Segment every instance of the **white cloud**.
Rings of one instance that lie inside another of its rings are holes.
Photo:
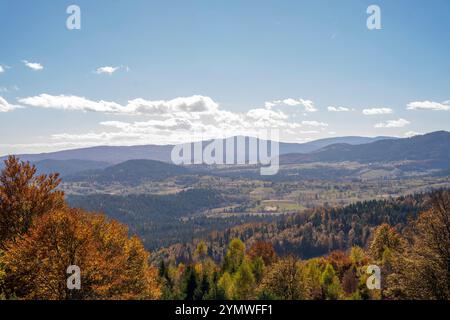
[[[145,132],[146,128],[152,128],[160,130],[190,130],[193,126],[190,120],[181,118],[170,118],[172,119],[156,120],[150,120],[142,122],[138,122],[130,123],[118,121],[105,121],[100,123],[100,125],[110,127],[117,128],[123,130],[135,129],[137,131],[141,130]]]
[[[30,62],[26,60],[23,60],[23,63],[28,67],[33,70],[38,71],[42,70],[44,69],[43,65],[42,65],[39,63],[34,62]]]
[[[113,102],[109,102],[101,100],[99,101],[95,101],[89,100],[83,97],[73,96],[69,96],[61,95],[55,96],[47,94],[41,94],[41,95],[24,98],[19,99],[19,102],[26,105],[34,107],[45,108],[68,110],[91,111],[101,112],[116,113],[120,113],[122,108],[119,104]]]
[[[7,102],[4,98],[0,96],[0,112],[9,112],[19,107],[19,106],[12,105]]]
[[[299,99],[287,98],[285,99],[277,100],[265,102],[265,107],[270,109],[271,108],[277,106],[285,105],[288,106],[300,106],[304,107],[306,112],[313,112],[317,111],[317,109],[314,104],[313,101],[309,100]]]
[[[347,112],[352,111],[352,109],[345,107],[338,107],[330,106],[326,109],[330,112]]]
[[[131,113],[158,113],[160,114],[172,112],[190,112],[194,113],[199,112],[208,112],[218,110],[218,104],[210,97],[198,95],[187,97],[181,97],[170,100],[159,100],[153,101],[140,98],[129,101],[126,107]]]
[[[375,124],[374,128],[398,128],[403,127],[411,123],[407,120],[401,118],[397,120],[389,120],[385,122]]]
[[[320,131],[314,130],[299,130],[301,131],[296,131],[296,133],[303,134],[315,134],[320,133]]]
[[[90,100],[83,97],[75,96],[41,94],[37,96],[28,97],[19,99],[20,103],[33,107],[58,109],[67,110],[90,111],[117,114],[156,114],[163,115],[169,113],[180,112],[193,113],[213,111],[218,109],[218,104],[208,97],[197,95],[189,97],[182,97],[170,100],[161,100],[151,101],[140,98],[128,101],[127,105],[121,105],[115,102],[103,101],[105,100],[96,101]]]
[[[393,110],[390,108],[367,108],[369,109],[364,109],[363,112],[364,115],[374,115],[389,114],[393,113]]]
[[[270,120],[278,120],[287,119],[287,116],[281,111],[277,110],[277,111],[260,108],[256,108],[258,109],[252,109],[247,112],[247,116],[252,119],[257,120],[261,120],[261,119],[269,121]]]
[[[265,102],[265,108],[270,109],[271,109],[271,108],[276,106],[276,104],[272,102]]]
[[[405,132],[404,135],[406,137],[412,137],[417,135],[421,135],[421,133],[413,131],[407,131],[409,132]]]
[[[5,71],[5,70],[3,66],[1,64],[0,67],[0,73],[6,72]]]
[[[435,102],[429,101],[416,101],[414,102],[409,102],[407,106],[407,110],[424,110],[445,111],[449,111],[450,109],[450,101],[446,101],[442,103]]]
[[[125,104],[109,101],[100,100],[98,101],[76,96],[40,94],[40,95],[18,99],[21,104],[32,107],[82,111],[131,116],[140,116],[139,121],[104,121],[100,123],[101,129],[89,132],[69,132],[54,134],[51,139],[58,144],[66,142],[76,144],[84,142],[86,146],[98,144],[113,145],[124,145],[158,143],[177,143],[237,135],[247,135],[256,136],[261,130],[278,129],[284,140],[294,142],[305,141],[311,139],[307,135],[320,133],[314,128],[325,128],[328,124],[316,121],[295,122],[292,115],[287,114],[280,110],[265,107],[251,109],[245,112],[234,112],[222,109],[216,101],[209,97],[198,95],[187,97],[181,97],[169,100],[148,100],[141,98],[130,100]],[[285,101],[289,104],[293,101]]]
[[[119,69],[121,68],[119,66],[115,67],[109,66],[103,66],[105,67],[100,67],[95,70],[94,73],[101,74],[106,74],[111,75]]]
[[[302,124],[307,126],[316,127],[328,127],[328,124],[323,122],[313,121],[302,121]]]

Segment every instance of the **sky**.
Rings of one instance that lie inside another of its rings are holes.
[[[385,1],[346,0],[342,1],[190,0],[146,1],[136,0],[120,1],[42,0],[38,1],[0,0],[0,155],[15,153],[35,153],[99,145],[167,144],[242,134],[255,135],[265,130],[277,130],[281,141],[305,142],[321,138],[351,135],[407,137],[439,130],[450,130],[450,0],[418,1],[407,0]],[[369,5],[378,5],[381,29],[369,29],[366,21],[374,12],[366,13]],[[67,20],[74,22],[67,10],[70,5],[77,5],[80,10],[80,29],[68,29]]]

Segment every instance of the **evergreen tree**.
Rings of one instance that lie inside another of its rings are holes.
[[[323,272],[321,278],[321,282],[325,298],[327,299],[334,300],[339,299],[342,292],[342,289],[338,278],[332,265],[331,264],[327,264],[324,271]]]
[[[195,300],[198,296],[198,279],[197,274],[195,270],[192,266],[188,266],[185,272],[185,273],[182,285],[182,291],[184,296],[184,300]]]
[[[234,285],[235,283],[234,292],[234,297],[237,299],[251,299],[253,296],[255,285],[255,278],[252,271],[250,264],[246,259],[241,264],[234,277]]]

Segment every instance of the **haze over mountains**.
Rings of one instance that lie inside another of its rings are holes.
[[[101,146],[66,150],[48,153],[32,154],[24,154],[18,155],[21,159],[32,162],[36,162],[44,160],[80,160],[101,162],[105,162],[111,164],[117,164],[128,160],[141,159],[163,161],[167,162],[171,161],[171,151],[175,145],[138,145],[136,146]],[[280,142],[280,154],[297,153],[307,153],[315,151],[326,146],[338,143],[344,143],[352,145],[364,144],[386,139],[396,139],[391,137],[367,137],[350,136],[346,137],[341,137],[320,139],[305,143],[290,143]],[[204,145],[208,144],[211,140],[203,141]],[[4,155],[0,160],[7,159]]]
[[[39,154],[19,155],[21,159],[33,162],[37,166],[39,173],[59,172],[63,176],[76,181],[135,181],[140,179],[161,180],[171,176],[189,173],[189,169],[173,165],[170,158],[173,145],[148,145],[146,146],[103,146]],[[410,138],[402,138],[378,137],[374,138],[358,137],[346,137],[322,139],[302,144],[290,143],[280,143],[280,164],[285,165],[315,162],[337,162],[352,161],[362,163],[370,163],[398,161],[407,160],[420,163],[421,166],[429,168],[446,169],[450,168],[450,133],[446,131],[435,132]],[[204,141],[203,146],[207,145],[209,141]],[[249,150],[245,151],[248,158]]]

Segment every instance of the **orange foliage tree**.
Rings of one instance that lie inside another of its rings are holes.
[[[265,265],[268,266],[272,264],[276,259],[277,258],[276,253],[271,243],[266,242],[262,241],[256,241],[250,248],[247,253],[247,254],[252,261],[258,257],[262,258],[262,261],[263,259]]]
[[[6,275],[3,284],[6,297],[14,297],[26,299],[155,299],[160,297],[160,290],[157,278],[157,271],[147,263],[149,255],[145,250],[140,240],[135,237],[129,238],[127,228],[116,221],[109,221],[102,215],[87,213],[78,209],[63,209],[36,218],[28,232],[15,242],[9,241],[6,246],[2,261]],[[67,286],[67,279],[70,275],[65,272],[70,265],[77,265],[81,271],[81,290],[73,289],[69,290]]]
[[[65,205],[63,192],[56,190],[60,182],[58,174],[44,175],[36,176],[36,168],[27,162],[20,162],[18,158],[11,156],[5,161],[5,167],[0,174],[0,250],[4,247],[4,243],[8,240],[13,239],[26,232],[31,225],[33,218],[54,210],[63,208]]]

